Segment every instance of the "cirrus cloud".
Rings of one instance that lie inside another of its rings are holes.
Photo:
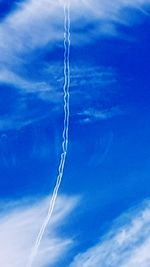
[[[103,267],[150,267],[150,256],[149,252],[150,248],[150,202],[148,201],[143,203],[140,207],[131,210],[120,217],[109,232],[105,235],[101,241],[83,253],[79,253],[69,267],[98,267],[96,266]]]
[[[0,266],[7,267],[15,267],[26,266],[32,248],[36,239],[36,236],[40,228],[47,211],[49,198],[47,197],[40,200],[29,200],[5,202],[1,202],[0,205],[1,210],[0,215]],[[57,201],[56,207],[51,221],[41,243],[35,262],[33,266],[40,267],[44,266],[47,264],[51,264],[55,263],[61,259],[65,253],[72,246],[73,240],[69,238],[62,237],[60,231],[58,233],[58,228],[65,223],[67,215],[69,215],[77,203],[77,198],[75,197],[60,196]]]

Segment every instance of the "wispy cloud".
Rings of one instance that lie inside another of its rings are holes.
[[[0,68],[4,76],[3,69],[6,70],[6,68],[10,78],[10,71],[15,73],[28,62],[32,61],[33,66],[35,65],[32,58],[33,52],[46,47],[50,49],[61,41],[63,47],[63,21],[64,17],[63,10],[63,5],[64,1],[58,0],[54,1],[50,0],[29,0],[18,4],[18,6],[14,12],[7,15],[5,19],[0,24],[0,51],[1,49]],[[73,0],[71,3],[71,26],[72,43],[76,43],[78,45],[87,42],[91,42],[96,39],[90,37],[92,35],[99,36],[99,34],[116,34],[115,24],[114,26],[113,21],[121,20],[124,15],[123,9],[128,8],[134,8],[142,10],[142,6],[144,9],[144,4],[148,4],[150,0],[137,0],[133,1],[123,0],[125,1],[117,0],[112,1],[108,0],[104,1],[92,0],[84,0],[78,1]],[[127,23],[128,18],[124,18],[124,23]],[[84,27],[92,24],[92,27]],[[86,34],[82,34],[83,28]],[[39,86],[46,86],[44,83]],[[27,87],[27,83],[23,85]]]
[[[59,90],[63,85],[63,72],[59,65],[63,66],[63,54],[61,63],[56,63],[57,69],[51,61],[49,64],[49,69],[52,75],[45,71],[45,60],[39,56],[42,54],[37,52],[41,50],[45,53],[53,48],[57,49],[57,45],[63,47],[63,22],[64,18],[63,7],[64,1],[60,0],[53,1],[51,0],[29,0],[20,2],[13,11],[7,14],[0,24],[0,49],[1,53],[0,62],[0,83],[16,87],[27,93],[32,93],[36,92],[38,97],[44,101],[48,101],[58,106],[63,101],[63,97]],[[123,20],[124,12],[121,11],[127,7],[139,9],[147,14],[144,8],[144,4],[148,4],[150,0],[137,0],[133,1],[125,0],[124,1],[118,0],[111,1],[85,0],[71,0],[71,41],[73,45],[83,45],[87,42],[91,43],[96,38],[91,38],[92,35],[99,36],[102,34],[114,34],[116,31],[114,23],[121,20],[127,23],[128,19]],[[89,66],[86,70],[81,65],[81,69],[76,69],[72,74],[72,95],[74,100],[77,104],[82,99],[87,101],[92,97],[98,97],[101,90],[96,90],[93,95],[90,87],[105,87],[116,83],[112,70],[96,69],[93,71]],[[8,114],[0,118],[0,129],[12,129],[15,121],[18,128],[22,125],[30,124],[33,120],[30,116],[24,119],[24,111],[22,115],[20,104],[16,109],[16,113],[11,116]],[[89,110],[82,116],[86,116],[85,121],[93,119],[103,119],[109,116],[111,116],[109,112],[97,112]],[[83,88],[88,82],[87,91],[85,98],[83,95],[85,91],[77,90],[79,86]],[[54,85],[54,71],[60,73],[60,77],[56,77],[57,81]],[[40,63],[39,70],[37,67],[37,62],[39,58]],[[36,76],[32,75],[32,71],[36,72]],[[85,33],[83,35],[83,28]]]
[[[8,111],[11,106],[11,113],[7,111],[7,113],[0,116],[0,131],[12,129],[18,129],[47,117],[54,112],[57,113],[63,112],[63,94],[62,90],[63,80],[62,76],[63,70],[61,65],[52,63],[49,67],[45,66],[44,71],[43,69],[40,76],[44,79],[35,80],[24,78],[7,69],[0,70],[0,85],[6,92],[5,85],[7,88],[8,93],[3,95],[3,102],[7,101],[11,92],[12,95],[12,89],[14,92],[14,96],[8,104]],[[100,97],[103,101],[116,94],[117,88],[117,74],[113,69],[109,68],[89,66],[82,65],[79,67],[72,67],[71,72],[71,87],[72,107],[81,109],[82,104],[85,103],[92,106],[92,102]],[[100,113],[98,117],[98,110],[94,112],[94,109],[89,109],[84,104],[85,111],[79,112],[78,116],[82,120],[88,120],[88,121],[100,118]],[[30,109],[27,107],[30,106]],[[101,118],[102,120],[102,113]]]
[[[26,266],[27,261],[29,257],[32,247],[35,241],[36,237],[48,208],[48,198],[38,200],[30,200],[4,203],[0,202],[0,265],[4,267],[8,267],[12,266],[15,267]],[[70,213],[77,203],[77,197],[72,197],[62,196],[58,198],[55,210],[50,224],[45,234],[40,247],[34,266],[39,267],[45,266],[47,264],[52,264],[58,261],[63,257],[65,252],[72,246],[72,242],[71,238],[62,237],[60,231],[58,233],[57,229],[66,222],[66,216],[70,214]]]
[[[132,210],[120,217],[118,221],[114,225],[108,234],[104,236],[102,240],[94,246],[88,249],[86,252],[78,254],[70,265],[70,267],[95,267],[99,266],[104,267],[149,267],[150,261],[150,256],[149,252],[150,246],[150,202],[148,201],[141,205],[137,208]]]
[[[113,68],[100,66],[98,67],[93,66],[95,65],[85,65],[81,63],[71,69],[71,86],[73,87],[82,86],[87,86],[91,88],[91,86],[94,87],[104,87],[111,84],[116,83],[117,78],[117,74]]]
[[[18,75],[13,72],[6,69],[4,69],[0,71],[0,83],[6,84],[7,85],[11,85],[18,88],[19,89],[23,90],[23,89],[27,92],[32,93],[36,92],[37,93],[50,91],[54,90],[50,87],[50,85],[45,82],[36,82],[27,80]]]
[[[32,96],[16,95],[14,100],[12,100],[12,103],[8,103],[8,110],[2,114],[0,116],[0,132],[2,131],[3,132],[11,130],[18,130],[27,126],[38,122],[43,120],[47,118],[50,118],[54,111],[54,108],[52,107],[48,109],[46,105],[42,105],[42,102],[37,99],[36,97]],[[33,105],[31,107],[31,104],[35,104]],[[4,99],[5,102],[5,96],[3,99]],[[30,110],[29,108],[30,105]]]
[[[35,94],[35,97],[37,97],[43,100],[53,103],[57,103],[57,104],[61,101],[62,97],[62,95],[60,92],[59,88],[57,88],[56,82],[48,80],[48,78],[46,74],[44,80],[32,80],[24,78],[16,73],[6,69],[4,69],[0,71],[0,85],[4,86],[5,84],[6,86],[8,85],[13,87],[19,91],[24,93],[25,94]],[[49,76],[53,74],[54,71],[51,71],[51,73],[49,73]],[[53,67],[54,66],[51,66],[51,70]],[[62,83],[63,85],[63,81],[62,79]]]
[[[70,92],[72,100],[72,105],[73,115],[77,115],[77,120],[92,119],[95,109],[95,113],[102,109],[98,108],[102,105],[108,106],[111,99],[116,96],[119,92],[118,74],[115,68],[105,67],[101,66],[97,67],[93,64],[89,64],[85,65],[85,64],[79,62],[79,63],[71,68],[71,92]],[[95,107],[97,102],[99,104]]]
[[[47,0],[41,1],[29,0],[31,1],[26,1],[19,5],[15,12],[7,16],[5,20],[0,24],[0,38],[1,42],[0,47],[3,52],[3,56],[1,58],[1,62],[10,63],[8,64],[13,65],[17,62],[11,61],[15,58],[19,60],[20,56],[24,53],[28,53],[36,49],[47,45],[49,41],[54,41],[62,39],[62,28],[60,27],[57,28],[57,23],[55,15],[57,10],[58,17],[60,21],[63,16],[63,12],[59,7],[58,2],[49,1]],[[16,63],[24,63],[19,61]],[[24,59],[22,57],[21,61]],[[60,23],[63,25],[63,23],[59,22]]]
[[[88,123],[96,121],[109,119],[113,117],[124,113],[123,112],[119,107],[113,107],[106,109],[97,109],[93,107],[94,108],[90,108],[79,113],[78,112],[79,117],[79,121],[83,123]]]
[[[35,49],[47,46],[53,47],[54,43],[63,39],[63,5],[64,1],[41,0],[37,2],[36,0],[28,0],[18,5],[18,8],[14,12],[9,14],[0,24],[0,41],[1,57],[0,62],[13,66],[14,64],[21,64],[25,61],[23,55],[34,51]],[[126,8],[135,8],[141,10],[144,8],[144,4],[148,4],[150,0],[134,0],[136,1],[123,0],[125,1],[117,0],[112,1],[108,0],[103,1],[93,0],[94,1],[88,0],[73,0],[71,3],[72,35],[72,41],[78,43],[77,36],[81,41],[84,39],[91,42],[90,33],[96,33],[115,34],[116,32],[115,26],[113,26],[113,22],[119,21],[128,22],[127,16],[123,20],[124,14],[122,10]],[[91,28],[90,27],[86,30],[89,32],[88,39],[86,34],[84,35],[80,32],[84,27],[90,23],[94,24],[96,21],[96,25]]]

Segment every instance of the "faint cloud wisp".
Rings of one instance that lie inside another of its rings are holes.
[[[35,241],[36,237],[48,208],[48,197],[40,200],[32,200],[14,201],[6,203],[2,202],[0,204],[0,266],[7,267],[16,267],[25,266],[31,249]],[[78,199],[75,197],[60,196],[57,201],[56,208],[51,221],[51,225],[47,229],[43,238],[37,257],[33,266],[39,267],[43,267],[47,264],[51,264],[56,262],[63,257],[65,252],[71,247],[73,242],[71,238],[67,238],[61,237],[61,235],[57,230],[60,226],[64,224],[66,220],[66,218],[77,204]]]
[[[144,203],[136,209],[131,210],[123,215],[119,219],[106,236],[103,237],[100,242],[83,253],[79,253],[69,267],[98,267],[96,266],[103,267],[150,267],[150,256],[149,252],[150,248],[150,201]]]

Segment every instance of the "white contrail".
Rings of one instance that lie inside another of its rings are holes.
[[[70,85],[70,61],[69,63],[70,57],[70,7],[69,0],[66,0],[64,4],[64,84],[63,88],[64,94],[64,125],[62,137],[63,138],[62,145],[62,151],[61,156],[56,183],[54,188],[52,196],[50,200],[48,212],[41,228],[39,232],[36,240],[35,245],[32,250],[31,255],[28,262],[27,267],[32,267],[34,261],[36,256],[42,239],[45,231],[50,221],[55,205],[58,193],[61,183],[64,170],[64,167],[67,153],[68,143],[69,118],[69,99],[70,95],[69,91]]]

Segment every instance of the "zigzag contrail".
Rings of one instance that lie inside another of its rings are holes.
[[[42,239],[45,231],[50,221],[55,205],[58,193],[58,191],[60,187],[63,175],[67,152],[68,145],[68,141],[69,119],[69,99],[70,95],[69,91],[70,87],[70,7],[69,0],[66,0],[64,4],[64,84],[63,88],[64,96],[64,125],[62,137],[63,138],[62,145],[62,150],[60,162],[58,170],[58,174],[56,182],[51,199],[50,199],[48,212],[47,215],[39,232],[34,246],[28,263],[26,267],[32,267],[34,261],[36,256]]]

